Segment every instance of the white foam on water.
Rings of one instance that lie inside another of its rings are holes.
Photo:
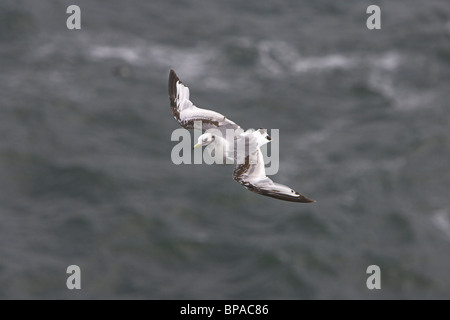
[[[396,52],[391,51],[381,55],[375,56],[370,56],[369,58],[371,62],[372,67],[378,67],[385,70],[389,71],[393,71],[398,68],[401,62],[401,55]]]
[[[378,69],[371,72],[368,78],[368,85],[375,91],[379,93],[391,101],[393,107],[398,110],[405,111],[413,110],[430,106],[430,102],[433,98],[432,92],[428,91],[418,91],[398,83],[394,80],[395,74],[392,72],[387,72]]]
[[[403,55],[395,51],[389,51],[382,53],[378,53],[362,55],[334,53],[316,56],[304,56],[297,49],[285,42],[279,41],[261,41],[255,44],[259,55],[259,65],[261,69],[265,71],[264,73],[273,77],[279,77],[288,74],[295,74],[334,71],[332,70],[341,69],[348,70],[357,68],[362,70],[367,69],[375,70],[384,73],[388,73],[396,71],[406,59]]]
[[[258,53],[258,59],[256,71],[268,78],[279,79],[288,75],[295,76],[304,74],[330,72],[337,69],[350,71],[361,70],[367,73],[366,81],[368,86],[391,101],[393,107],[402,111],[428,106],[433,98],[432,92],[422,92],[409,88],[407,84],[397,83],[396,76],[398,69],[405,65],[416,63],[424,63],[420,57],[394,51],[361,55],[337,53],[333,53],[316,56],[303,56],[298,48],[286,42],[268,40],[256,41],[246,38],[241,41],[247,47],[255,47]],[[204,44],[200,44],[194,47],[177,47],[156,43],[137,42],[126,45],[100,44],[84,39],[86,55],[95,61],[113,59],[119,59],[132,66],[144,68],[176,69],[178,73],[196,81],[205,87],[220,90],[231,90],[237,86],[237,82],[231,82],[220,77],[220,67],[217,62],[226,61],[225,53],[218,48],[212,48]],[[60,46],[44,44],[41,48],[37,48],[35,56],[44,58],[55,51],[61,50]],[[240,77],[239,87],[252,84],[253,77]]]
[[[290,46],[286,43],[281,41],[262,41],[256,44],[258,52],[259,58],[259,63],[262,68],[271,74],[278,75],[285,72],[287,67],[294,61],[298,60],[300,57],[296,50]]]
[[[304,58],[296,62],[293,66],[294,71],[299,72],[307,72],[317,70],[329,70],[343,68],[343,69],[351,67],[353,63],[351,59],[339,54],[331,54],[333,55],[328,55],[321,57],[314,57]]]
[[[444,210],[440,210],[436,212],[435,212],[432,217],[432,221],[435,227],[444,233],[448,238],[450,240],[450,213]]]
[[[201,84],[219,89],[226,87],[226,83],[216,78],[211,78],[211,70],[215,62],[219,59],[220,53],[215,49],[208,48],[202,45],[192,48],[183,48],[168,46],[157,44],[137,44],[139,45],[123,46],[97,45],[89,47],[88,54],[91,58],[99,60],[119,59],[133,66],[137,67],[152,68],[156,67],[168,69],[174,68],[179,74],[192,79],[193,78],[197,81],[205,80]]]
[[[421,108],[429,107],[434,97],[433,91],[428,89],[418,89],[409,85],[407,81],[397,81],[399,69],[405,66],[409,68],[414,65],[417,68],[425,68],[430,63],[422,57],[414,54],[401,54],[397,52],[390,51],[380,55],[370,57],[369,70],[369,75],[367,81],[368,86],[391,101],[393,108],[400,111],[406,111],[415,110]]]
[[[143,59],[142,53],[139,48],[123,47],[99,46],[94,46],[90,52],[92,57],[99,59],[120,59],[125,61],[131,64],[138,64],[142,63]]]
[[[310,57],[302,56],[296,49],[284,42],[278,41],[261,41],[257,45],[259,56],[259,63],[268,73],[276,75],[287,73],[300,73],[316,71],[331,70],[339,68],[348,68],[353,66],[353,59],[340,54],[332,54],[316,57]]]

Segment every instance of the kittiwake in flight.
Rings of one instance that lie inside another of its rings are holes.
[[[194,147],[205,146],[212,146],[223,153],[223,160],[231,160],[235,166],[233,174],[233,178],[248,190],[263,195],[286,201],[306,203],[316,202],[295,191],[291,188],[282,184],[276,183],[266,176],[263,156],[260,147],[271,140],[265,129],[261,129],[255,130],[251,129],[244,131],[239,125],[217,112],[210,110],[197,107],[191,102],[190,97],[189,88],[181,82],[174,70],[171,69],[169,75],[169,92],[170,106],[174,117],[183,128],[188,129],[194,129],[195,123],[201,122],[201,129],[206,132],[199,137],[197,143]],[[237,147],[237,143],[244,141],[246,148],[243,152]],[[230,142],[226,135],[229,131],[233,131],[233,146]]]

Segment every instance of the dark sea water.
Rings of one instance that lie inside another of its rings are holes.
[[[450,6],[448,0],[368,1],[152,1],[63,1],[1,0],[0,5],[0,298],[127,299],[378,299],[450,298]],[[169,68],[174,68],[191,90],[191,99],[199,106],[219,111],[245,128],[280,129],[280,171],[273,178],[318,201],[314,205],[285,202],[248,192],[231,178],[232,166],[173,165],[171,132],[179,127],[170,113],[167,86]],[[81,30],[66,29],[66,7],[72,3],[81,6]],[[380,5],[382,30],[366,29],[366,9],[371,3]],[[81,268],[82,290],[68,290],[66,268],[74,264]],[[377,264],[381,270],[381,290],[368,290],[366,268]]]

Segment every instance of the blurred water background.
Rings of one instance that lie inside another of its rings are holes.
[[[369,1],[278,1],[274,0],[218,1],[99,1],[2,0],[0,4],[0,298],[175,299],[376,299],[450,298],[450,137],[450,7],[447,0]],[[172,165],[170,133],[179,127],[170,113],[167,89],[168,71],[172,67],[189,87],[195,104],[221,112],[245,128],[280,128],[280,171],[273,178],[318,201],[307,205],[279,201],[248,192],[231,179],[231,166]],[[66,268],[74,263],[82,269],[82,291],[66,289]],[[371,3],[381,6],[382,30],[366,29],[366,9]],[[71,31],[66,28],[66,7],[72,3],[81,7],[81,30]],[[368,290],[366,268],[374,264],[381,267],[382,290]]]

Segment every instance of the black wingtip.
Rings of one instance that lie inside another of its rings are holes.
[[[317,200],[310,199],[302,195],[301,194],[298,200],[298,202],[307,203],[315,203],[316,201]]]
[[[176,71],[175,73],[174,69],[170,69],[169,76],[169,78],[176,78],[177,76]]]
[[[177,82],[181,82],[178,77],[176,73],[173,69],[170,69],[169,76],[168,86],[169,90],[169,96],[171,100],[171,103],[173,103],[172,99],[173,100],[174,100],[176,96],[176,84]]]
[[[174,70],[175,69],[170,69],[169,74],[169,82],[176,83],[178,80],[181,84],[181,82],[176,73]]]

